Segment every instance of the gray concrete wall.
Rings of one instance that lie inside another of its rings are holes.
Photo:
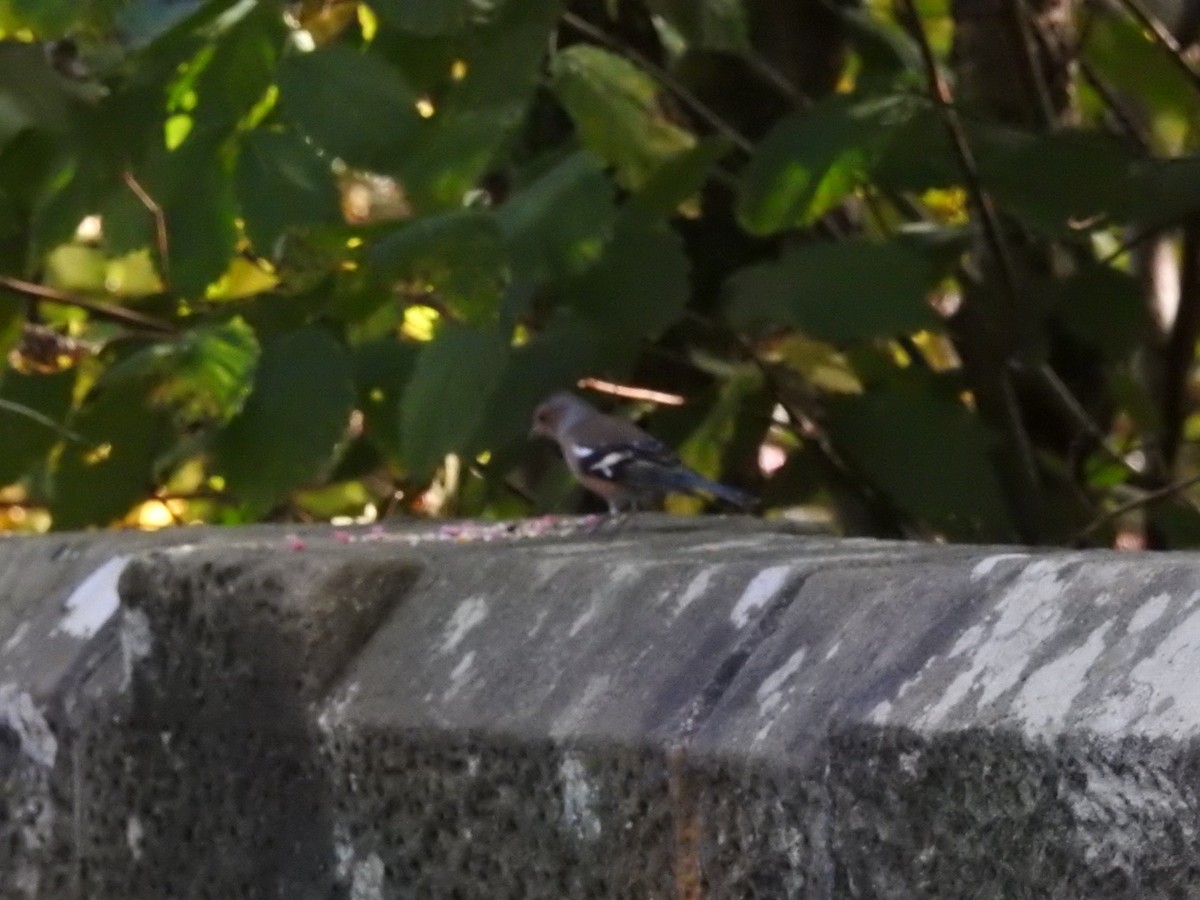
[[[554,898],[1103,898],[1200,896],[1200,678],[1200,559],[1194,556],[1054,553],[841,540],[797,534],[752,520],[647,518],[613,531],[539,520],[511,526],[435,525],[396,532],[252,529],[0,540],[0,898]]]

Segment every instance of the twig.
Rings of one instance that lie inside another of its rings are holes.
[[[174,334],[178,331],[168,323],[133,311],[123,307],[94,300],[47,286],[8,276],[0,276],[0,285],[14,292],[43,301],[84,309],[100,317],[128,325],[138,326],[154,330],[166,335]]]
[[[925,68],[928,94],[940,112],[966,182],[969,195],[981,221],[985,240],[999,270],[1012,321],[1021,321],[1024,310],[1016,281],[1014,266],[1003,235],[999,218],[981,181],[975,159],[953,101],[952,93],[940,70],[927,34],[912,0],[900,0],[900,10],[917,41]],[[1009,372],[990,365],[977,378],[976,393],[982,403],[988,404],[997,426],[1006,434],[1016,455],[1013,489],[1016,495],[1016,510],[1020,519],[1018,525],[1025,540],[1033,540],[1039,532],[1043,506],[1038,468],[1032,444],[1024,424]]]
[[[1047,43],[1031,20],[1031,15],[1024,0],[1008,0],[1007,5],[1019,35],[1020,50],[1026,76],[1037,99],[1038,108],[1043,120],[1042,124],[1049,128],[1054,128],[1058,118],[1041,65],[1042,54],[1048,55]]]
[[[164,283],[169,283],[170,266],[168,248],[168,236],[165,218],[162,208],[139,183],[132,172],[126,171],[122,176],[125,183],[155,220],[156,242],[162,269],[162,278]]]
[[[1021,304],[1010,254],[1004,241],[998,217],[989,197],[983,187],[976,162],[954,104],[951,89],[941,73],[924,27],[911,0],[900,0],[902,11],[910,20],[910,27],[917,39],[926,71],[927,86],[931,98],[941,114],[967,185],[968,191],[981,219],[986,241],[999,266],[1006,293],[1015,314],[1021,310]]]
[[[1117,0],[1121,5],[1146,29],[1163,48],[1167,50],[1174,64],[1187,76],[1193,87],[1200,91],[1200,75],[1192,67],[1184,55],[1184,51],[1174,37],[1161,22],[1146,11],[1138,0]]]
[[[753,142],[726,121],[673,75],[638,51],[622,44],[606,32],[574,13],[567,11],[561,16],[567,24],[618,54],[624,56],[642,68],[690,108],[693,112],[744,152],[751,153],[754,148]]]
[[[34,421],[53,431],[66,439],[79,444],[83,439],[80,435],[41,413],[27,406],[0,397],[0,409],[4,409]]]
[[[1143,155],[1148,155],[1152,152],[1149,138],[1144,134],[1140,125],[1127,112],[1112,89],[1108,86],[1086,59],[1078,59],[1080,71],[1084,79],[1100,97],[1111,114],[1120,126],[1123,133],[1137,143]]]
[[[1072,545],[1083,541],[1096,531],[1126,514],[1136,509],[1153,504],[1173,496],[1200,482],[1200,474],[1183,478],[1156,490],[1146,492],[1105,512],[1075,534],[1071,541]]]

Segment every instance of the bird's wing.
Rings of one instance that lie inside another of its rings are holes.
[[[647,435],[635,441],[624,441],[607,443],[602,445],[576,448],[577,464],[580,474],[607,481],[636,485],[645,481],[643,473],[649,470],[657,470],[674,468],[680,465],[679,459],[669,447]]]

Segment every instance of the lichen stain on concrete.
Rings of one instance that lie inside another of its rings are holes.
[[[140,861],[143,853],[145,831],[140,819],[136,816],[130,816],[126,823],[126,838],[131,857],[135,862]]]
[[[786,565],[767,567],[755,575],[748,584],[736,602],[730,614],[730,620],[738,628],[742,628],[749,623],[754,613],[766,606],[783,587],[792,568]]]
[[[760,717],[773,714],[783,703],[787,692],[783,689],[800,668],[807,654],[807,648],[801,648],[796,651],[778,668],[765,678],[756,691],[756,700],[758,704]]]
[[[587,607],[572,623],[568,629],[567,633],[568,637],[575,638],[598,614],[602,599],[598,596],[593,596]]]
[[[1146,600],[1132,615],[1126,628],[1127,634],[1137,634],[1153,624],[1167,611],[1172,599],[1170,595],[1165,593],[1159,593]]]
[[[924,711],[919,720],[924,726],[935,726],[944,722],[953,715],[960,703],[973,696],[975,709],[980,709],[990,704],[1019,683],[1032,655],[1055,630],[1062,615],[1057,599],[1063,591],[1061,576],[1063,561],[1038,560],[1027,565],[1017,578],[1000,593],[991,622],[966,630],[948,656],[948,660],[964,656],[969,664],[945,689],[939,699]]]
[[[566,754],[561,761],[559,768],[559,778],[562,795],[562,818],[564,826],[570,829],[579,839],[594,841],[600,837],[602,828],[600,819],[595,810],[595,792],[583,762],[571,754]]]
[[[1109,733],[1128,730],[1135,725],[1139,733],[1151,736],[1190,737],[1196,733],[1196,722],[1200,720],[1200,681],[1195,676],[1200,670],[1200,609],[1196,609],[1176,624],[1148,654],[1130,670],[1127,680],[1128,690],[1122,694],[1106,696],[1099,706],[1096,718],[1099,725]]]
[[[383,900],[386,874],[385,866],[381,858],[377,854],[371,853],[364,859],[353,864],[353,872],[350,893],[350,900]]]
[[[458,694],[471,678],[476,654],[473,649],[464,654],[449,675],[449,685],[443,693],[443,699],[448,700]]]
[[[26,621],[18,624],[14,631],[4,643],[2,648],[5,653],[13,651],[21,642],[29,631],[30,623]]]
[[[347,710],[356,698],[361,689],[360,682],[353,681],[337,691],[325,704],[317,718],[317,724],[321,731],[327,734],[331,734],[341,725],[345,718]]]
[[[593,711],[598,700],[609,694],[612,680],[610,674],[596,674],[589,677],[578,699],[566,707],[561,714],[557,716],[550,728],[551,736],[558,738],[568,737],[576,733],[580,725]]]
[[[470,632],[486,619],[488,612],[486,599],[482,597],[471,597],[458,604],[444,630],[442,643],[439,649],[442,654],[453,652]]]
[[[1023,553],[1003,553],[989,556],[979,561],[973,568],[970,577],[972,581],[982,579],[992,572],[997,565],[1006,561],[1027,559],[1030,555]]]
[[[131,683],[134,669],[141,660],[149,656],[153,648],[153,640],[150,622],[148,617],[141,609],[127,608],[123,611],[119,634],[119,642],[121,650],[123,688],[128,688]]]
[[[131,557],[118,555],[109,559],[86,577],[72,592],[65,602],[66,613],[55,628],[53,633],[64,633],[82,640],[87,640],[94,636],[118,609],[119,599],[117,588],[119,578]]]
[[[697,599],[706,593],[714,575],[719,571],[718,567],[709,567],[702,570],[696,574],[675,601],[672,611],[672,616],[679,616]]]
[[[1066,724],[1073,703],[1087,685],[1089,672],[1106,648],[1106,637],[1113,625],[1109,622],[1094,630],[1084,644],[1044,665],[1029,675],[1013,702],[1013,710],[1026,726],[1035,731],[1059,729]]]
[[[800,669],[807,654],[807,648],[801,648],[795,652],[779,667],[768,675],[755,691],[759,717],[764,720],[754,735],[753,743],[757,745],[766,739],[778,719],[776,713],[787,709],[787,699],[793,686],[789,682]]]
[[[16,736],[21,753],[35,764],[48,768],[53,767],[57,756],[58,743],[47,721],[35,704],[29,693],[18,690],[17,684],[0,684],[0,723],[6,726]]]

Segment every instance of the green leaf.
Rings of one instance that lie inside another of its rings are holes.
[[[1093,265],[1080,270],[1060,283],[1054,311],[1056,316],[1072,334],[1100,351],[1109,361],[1125,360],[1146,338],[1150,326],[1143,297],[1143,289],[1135,277],[1107,266]]]
[[[626,59],[595,46],[579,44],[561,51],[552,59],[551,72],[554,89],[576,126],[582,143],[614,168],[618,182],[631,189],[640,188],[663,163],[694,146],[695,136],[667,120],[659,107],[657,86],[653,79]]]
[[[1080,229],[1107,226],[1126,220],[1137,197],[1131,177],[1135,156],[1131,150],[1106,134],[1079,130],[1062,130],[1041,136],[997,126],[977,127],[970,136],[977,155],[980,177],[994,198],[1036,230],[1053,235],[1077,233]]]
[[[395,460],[400,457],[400,399],[411,376],[420,352],[420,345],[388,338],[368,341],[353,348],[351,358],[358,398],[357,404],[364,416],[364,434],[378,447]]]
[[[373,0],[371,7],[382,18],[398,28],[426,37],[434,36],[463,28],[479,5],[476,0],[402,0]],[[520,0],[513,0],[514,4]]]
[[[740,223],[751,233],[763,235],[816,221],[863,183],[893,132],[919,112],[923,104],[907,96],[888,96],[864,99],[853,95],[835,95],[807,110],[784,117],[761,141],[745,171],[737,208]]]
[[[466,320],[479,323],[495,320],[507,280],[507,261],[502,232],[494,214],[487,211],[466,209],[418,219],[402,226],[378,242],[371,250],[370,259],[374,270],[381,279],[405,281],[416,294],[428,293]]]
[[[173,434],[168,417],[150,404],[145,381],[130,380],[92,393],[68,426],[85,440],[65,443],[53,476],[53,500],[51,507],[54,528],[62,530],[94,525],[106,525],[127,513],[135,504],[149,496],[156,483],[155,464],[170,446]]]
[[[70,408],[76,373],[73,369],[51,374],[25,375],[10,369],[4,373],[0,388],[0,433],[4,434],[3,449],[0,453],[0,485],[6,485],[21,478],[37,463],[45,459],[48,453],[63,438],[62,427],[54,428],[54,423],[64,423]],[[18,412],[12,405],[28,410],[49,422]]]
[[[1145,29],[1128,17],[1097,8],[1089,17],[1088,25],[1083,34],[1082,59],[1090,64],[1092,72],[1110,85],[1119,85],[1122,98],[1135,99],[1139,114],[1147,117],[1161,149],[1177,151],[1200,118],[1200,98],[1194,82],[1171,57],[1170,51],[1149,36]]]
[[[680,238],[663,223],[635,214],[625,214],[618,221],[614,235],[599,260],[565,288],[564,303],[594,324],[600,332],[615,339],[632,341],[655,338],[683,314],[689,293],[689,263]]]
[[[1141,160],[1134,165],[1129,187],[1134,198],[1130,205],[1129,219],[1137,223],[1146,234],[1179,223],[1200,209],[1200,156],[1192,156],[1164,160],[1154,159]]]
[[[293,489],[315,478],[331,459],[338,443],[344,438],[355,397],[350,360],[343,346],[321,328],[306,327],[265,342],[250,395],[241,411],[216,438],[214,465],[224,475],[229,491],[241,501],[261,510],[268,508]]]
[[[747,52],[751,49],[745,5],[743,0],[649,0],[648,6],[653,14],[660,16],[694,48],[733,53]]]
[[[617,213],[614,188],[594,156],[586,152],[578,152],[564,158],[530,184],[521,188],[500,207],[497,214],[506,241],[515,278],[526,281],[577,273],[598,259],[612,231]]]
[[[667,161],[655,171],[632,199],[631,206],[651,214],[668,215],[675,213],[681,205],[698,195],[719,160],[730,152],[732,144],[723,138],[705,139],[691,149]]]
[[[858,241],[848,241],[835,244],[816,244],[793,249],[776,261],[750,266],[734,274],[726,286],[732,322],[741,329],[794,325],[814,337],[835,341],[852,341],[904,333],[937,326],[939,321],[925,299],[944,274],[935,260],[918,254],[898,242],[875,244]]]
[[[835,446],[874,485],[900,509],[917,522],[956,539],[1010,540],[1015,534],[1002,489],[988,453],[988,436],[982,424],[962,404],[930,394],[913,394],[896,391],[877,391],[860,396],[827,397],[827,425]]]
[[[464,450],[489,405],[507,354],[507,345],[498,332],[448,323],[422,350],[402,399],[400,413],[402,455],[412,474],[420,476],[430,475],[448,453]]]
[[[291,131],[270,132],[259,129],[249,134],[243,142],[236,175],[236,186],[246,230],[255,248],[262,254],[271,255],[278,239],[291,227],[319,223],[332,223],[340,220],[339,196],[328,161],[321,158],[308,143]]]
[[[311,52],[287,56],[279,66],[280,102],[285,113],[319,146],[350,165],[380,171],[393,171],[415,135],[421,120],[416,108],[417,96],[397,70],[371,53],[357,51],[343,44],[335,44]]]
[[[172,341],[152,345],[134,353],[112,366],[101,375],[98,384],[105,387],[132,379],[149,379],[154,386],[151,396],[154,403],[175,409],[183,421],[191,423],[202,420],[227,421],[240,410],[248,394],[259,355],[259,345],[253,330],[240,316],[221,323],[195,326]]]

